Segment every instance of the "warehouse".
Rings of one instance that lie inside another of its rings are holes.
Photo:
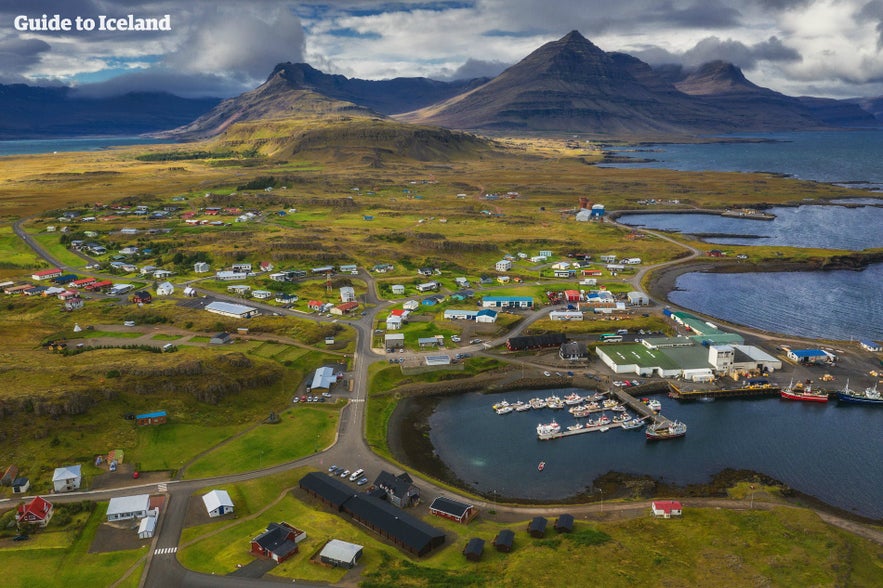
[[[225,302],[216,301],[206,305],[205,310],[214,313],[234,318],[250,318],[259,314],[259,310],[253,307]]]

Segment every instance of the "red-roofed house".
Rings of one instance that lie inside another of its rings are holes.
[[[411,311],[409,311],[402,309],[395,309],[391,311],[390,312],[390,316],[395,316],[404,317],[404,316]]]
[[[356,310],[359,306],[359,302],[346,302],[333,307],[330,311],[331,314],[340,315],[348,314]]]
[[[658,518],[670,518],[673,516],[678,516],[682,515],[682,507],[680,501],[653,501],[651,506],[653,515]]]
[[[314,300],[310,300],[308,303],[308,308],[311,310],[320,310],[324,307],[324,303],[320,301]]]
[[[272,263],[268,261],[261,261],[259,264],[260,271],[268,272],[273,270],[274,267]]]
[[[49,269],[37,271],[32,274],[32,279],[37,280],[46,280],[61,276],[63,272],[60,268],[53,268]]]
[[[581,298],[581,293],[577,290],[573,290],[569,289],[564,291],[564,296],[567,302],[579,302]]]
[[[42,497],[38,496],[27,503],[21,503],[18,508],[16,516],[16,521],[20,523],[26,523],[46,527],[53,514],[53,505]]]

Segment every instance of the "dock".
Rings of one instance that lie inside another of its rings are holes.
[[[696,400],[704,398],[730,398],[747,397],[770,396],[778,396],[782,387],[772,384],[767,384],[725,389],[703,389],[689,390],[680,388],[669,381],[669,397],[681,400]]]
[[[621,423],[611,421],[610,423],[603,425],[582,427],[582,428],[574,430],[563,430],[557,433],[546,435],[538,436],[538,440],[548,440],[571,436],[584,433],[600,431],[604,432],[610,429],[621,427]]]

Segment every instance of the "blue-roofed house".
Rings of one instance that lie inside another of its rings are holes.
[[[862,340],[860,343],[863,348],[868,351],[875,352],[879,352],[883,350],[883,346],[873,341],[869,340]]]
[[[155,425],[167,423],[167,413],[163,410],[139,414],[136,415],[136,421],[139,426]]]

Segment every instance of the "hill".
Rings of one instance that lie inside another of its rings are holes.
[[[70,87],[34,87],[22,84],[0,85],[0,140],[91,135],[131,135],[159,131],[187,123],[217,105],[220,100],[215,98],[188,99],[162,92],[134,92],[108,98],[91,98],[81,97]]]

